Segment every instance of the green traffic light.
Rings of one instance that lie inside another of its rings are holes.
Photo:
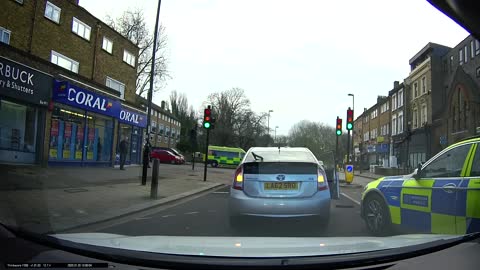
[[[342,135],[342,131],[341,130],[337,130],[336,133],[337,137],[338,136]]]
[[[348,130],[352,130],[353,128],[353,124],[351,123],[347,123],[347,128]]]
[[[206,122],[203,124],[204,128],[209,129],[211,126],[212,125],[208,122]]]

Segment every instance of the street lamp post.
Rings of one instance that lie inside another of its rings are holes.
[[[267,119],[267,123],[268,135],[271,133],[269,133],[270,131],[269,125],[270,113],[273,112],[273,110],[269,110],[268,113]]]
[[[354,94],[350,93],[347,95],[352,97],[352,101],[353,105],[352,103],[353,117],[353,121],[355,121],[355,117],[354,116],[355,112],[354,101]],[[351,141],[352,157],[353,157],[355,153],[354,148],[354,132],[356,132],[354,128],[352,134],[352,143]],[[351,153],[347,153],[348,156]]]
[[[274,145],[276,141],[276,136],[277,130],[279,127],[280,126],[276,126],[275,129],[274,141]]]
[[[156,17],[154,33],[153,45],[152,54],[150,81],[149,80],[150,86],[147,95],[147,119],[146,132],[147,138],[144,146],[143,161],[142,176],[142,180],[141,184],[146,185],[147,170],[149,163],[149,158],[150,146],[151,122],[152,102],[154,82],[154,71],[156,60],[155,62],[156,56],[156,47],[158,35],[159,30],[158,30],[160,10],[161,4],[161,0],[158,0],[158,3]]]

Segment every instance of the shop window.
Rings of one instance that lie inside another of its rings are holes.
[[[84,144],[85,118],[86,117],[84,112],[80,110],[76,110],[72,108],[57,105],[52,113],[50,136],[49,159],[52,160],[75,161],[81,161],[83,157]]]
[[[35,153],[36,145],[37,113],[35,108],[11,102],[4,100],[0,100],[0,151],[17,151],[31,153]]]
[[[91,113],[87,113],[87,126],[86,149],[87,149],[86,158],[87,161],[99,161],[106,162],[111,161],[111,153],[113,141],[113,122],[111,118],[105,117],[97,114]]]

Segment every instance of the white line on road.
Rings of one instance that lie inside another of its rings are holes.
[[[360,202],[356,200],[342,192],[341,195],[342,195],[353,202],[359,205],[360,205]]]
[[[174,214],[168,214],[170,215],[165,215],[161,217],[163,218],[175,216],[177,215]]]
[[[213,194],[227,194],[230,192],[226,191],[216,191],[218,192],[213,192]]]
[[[186,212],[188,213],[183,213],[186,215],[196,214],[200,212]]]

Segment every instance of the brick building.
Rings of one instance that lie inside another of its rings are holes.
[[[175,148],[180,139],[181,128],[181,124],[179,120],[167,109],[166,110],[165,101],[162,101],[161,106],[159,106],[156,104],[152,103],[151,121],[152,125],[152,130],[150,136],[150,142],[152,146],[157,147],[166,147]],[[138,103],[142,106],[146,108],[147,104],[147,100],[141,97],[137,96]]]
[[[7,0],[1,2],[0,7],[7,16],[0,17],[0,28],[2,39],[0,43],[0,68],[16,68],[18,74],[28,74],[42,81],[32,83],[15,74],[9,78],[4,71],[0,74],[1,100],[1,123],[8,123],[0,128],[0,162],[34,163],[43,165],[110,166],[116,162],[119,142],[123,139],[129,140],[127,163],[140,163],[143,128],[147,125],[145,109],[138,105],[135,92],[136,74],[136,58],[139,48],[80,6],[76,0],[23,1]],[[1,84],[2,81],[9,83],[10,87]],[[15,121],[5,120],[16,116]]]
[[[408,104],[408,115],[407,128],[412,131],[409,140],[409,164],[411,168],[415,168],[418,163],[427,161],[437,151],[433,151],[431,142],[434,138],[432,132],[442,123],[434,120],[441,119],[441,115],[445,105],[445,101],[443,97],[444,89],[443,83],[442,61],[442,57],[449,52],[451,48],[441,45],[433,43],[428,43],[425,47],[420,50],[409,62],[411,70],[406,82],[410,90]]]
[[[391,125],[390,123],[391,141],[390,154],[391,158],[390,167],[394,167],[405,168],[407,164],[408,151],[407,130],[407,102],[409,95],[409,90],[403,82],[401,83],[395,80],[393,89],[389,91],[389,95],[391,107]]]
[[[468,36],[448,52],[443,58],[443,87],[444,91],[442,97],[443,103],[443,107],[437,119],[438,127],[434,132],[434,138],[432,148],[436,153],[446,146],[459,141],[467,137],[480,134],[480,42],[471,36]]]

